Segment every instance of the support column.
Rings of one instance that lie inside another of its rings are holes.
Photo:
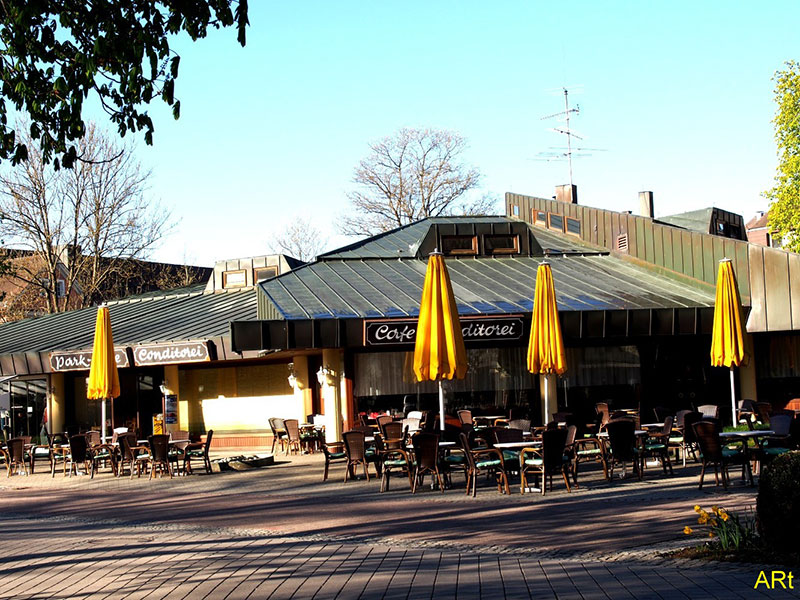
[[[344,363],[342,350],[338,349],[323,350],[321,392],[324,399],[326,410],[326,442],[341,441],[345,421],[347,417],[347,408],[343,400],[346,396],[346,382],[343,376]]]
[[[293,373],[294,377],[293,396],[293,405],[301,415],[297,418],[301,423],[305,421],[307,416],[313,412],[313,402],[310,377],[314,377],[317,375],[309,373],[308,360],[306,356],[295,356],[293,359]]]
[[[51,373],[49,376],[49,390],[50,390],[48,402],[48,433],[54,433],[62,432],[65,430],[66,412],[65,381],[64,373]]]

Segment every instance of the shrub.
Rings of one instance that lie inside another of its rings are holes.
[[[800,535],[800,464],[800,452],[791,452],[775,458],[769,465],[764,468],[760,478],[757,500],[757,511],[758,527],[763,543],[769,548],[782,552],[796,551]]]

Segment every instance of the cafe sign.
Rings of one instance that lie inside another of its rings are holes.
[[[520,316],[486,317],[472,317],[466,316],[460,318],[463,338],[465,343],[476,342],[509,342],[521,340],[524,334],[524,319]],[[364,320],[364,346],[399,345],[414,345],[416,336],[417,319],[394,319],[390,320]]]
[[[200,341],[198,342],[180,342],[137,346],[133,348],[133,355],[134,363],[138,366],[143,366],[182,363],[204,362],[212,360],[208,341]]]
[[[85,350],[83,351],[55,352],[51,353],[49,357],[51,370],[55,372],[89,370],[91,366],[92,350]],[[118,368],[125,368],[130,366],[129,356],[127,352],[127,348],[115,348],[115,361]]]

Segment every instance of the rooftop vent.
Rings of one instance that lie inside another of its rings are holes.
[[[628,252],[628,236],[627,232],[621,234],[617,236],[615,246],[616,251],[626,253]]]

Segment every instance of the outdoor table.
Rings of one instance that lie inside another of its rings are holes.
[[[641,427],[649,429],[650,428],[655,428],[653,429],[659,428],[663,428],[664,424],[664,422],[660,422],[662,423],[650,423],[642,424]]]
[[[723,440],[741,438],[756,438],[762,436],[776,435],[774,430],[749,430],[745,431],[741,431],[723,432],[718,435]]]
[[[535,440],[530,441],[514,442],[506,442],[496,443],[492,445],[496,448],[503,449],[517,449],[522,450],[522,449],[534,446],[540,446],[542,441]]]
[[[642,430],[638,429],[636,430],[635,431],[635,435],[639,437],[644,437],[648,435],[650,433],[646,430]],[[598,439],[599,438],[607,438],[608,436],[608,432],[606,431],[602,431],[597,434]]]

